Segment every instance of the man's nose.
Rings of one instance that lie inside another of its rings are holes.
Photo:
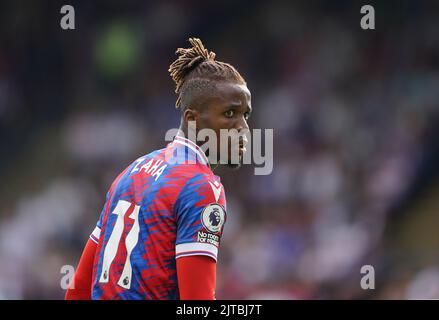
[[[248,130],[249,128],[248,124],[244,117],[243,117],[241,118],[237,121],[235,129],[237,129],[239,133],[240,132],[244,130]]]

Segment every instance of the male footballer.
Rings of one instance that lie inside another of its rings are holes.
[[[201,143],[189,139],[190,123],[195,123],[195,130],[210,129],[219,137],[221,129],[234,129],[241,133],[249,129],[247,121],[251,112],[251,96],[245,81],[235,68],[229,64],[215,60],[215,53],[209,52],[198,38],[189,38],[191,47],[177,49],[178,58],[170,65],[169,72],[176,85],[177,100],[175,105],[181,112],[180,130],[175,139],[164,148],[141,157],[128,166],[113,182],[107,194],[106,201],[98,222],[84,249],[71,286],[67,291],[65,299],[198,299],[211,300],[215,299],[217,255],[227,211],[225,193],[219,177],[213,174],[212,154],[206,154],[200,147]],[[246,139],[242,138],[236,147],[241,159],[246,149]],[[237,167],[241,164],[226,162],[226,166]],[[215,158],[220,156],[220,143],[218,143]],[[229,145],[227,152],[231,153],[233,146]]]

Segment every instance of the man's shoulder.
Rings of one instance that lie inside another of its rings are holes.
[[[163,178],[167,180],[177,181],[181,185],[185,185],[196,182],[200,184],[202,183],[215,182],[221,182],[219,177],[213,174],[210,168],[204,165],[200,164],[180,164],[176,165],[172,165],[169,170]]]
[[[216,200],[225,192],[223,185],[222,185],[220,177],[215,175],[209,168],[205,169],[196,170],[193,168],[188,168],[188,174],[181,178],[182,192],[187,195],[194,194],[202,195],[206,193],[210,194],[213,190]]]
[[[129,172],[129,176],[136,174],[152,176],[157,183],[167,185],[176,185],[183,187],[188,184],[193,183],[201,184],[203,183],[207,184],[211,183],[215,185],[221,185],[221,180],[219,176],[215,175],[209,166],[199,162],[192,162],[188,161],[182,162],[169,161],[166,157],[166,148],[162,149],[159,149],[138,158],[129,165],[123,172]]]

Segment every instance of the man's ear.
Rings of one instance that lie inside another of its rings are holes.
[[[183,116],[183,118],[186,124],[190,122],[189,121],[197,121],[199,117],[199,113],[197,110],[189,108],[188,108],[184,111]]]

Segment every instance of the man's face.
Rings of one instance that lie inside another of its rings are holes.
[[[242,134],[248,131],[249,127],[247,122],[252,110],[251,105],[251,95],[249,90],[245,84],[238,84],[231,82],[218,82],[217,89],[215,94],[207,100],[206,105],[200,110],[196,124],[198,129],[210,128],[216,133],[217,141],[217,152],[215,156],[218,162],[220,158],[220,147],[221,143],[225,144],[228,139],[227,158],[227,163],[221,163],[233,168],[237,168],[241,166],[242,162],[242,157],[246,150],[247,139],[242,135],[237,139],[226,138],[226,141],[221,141],[220,132],[221,129],[233,129]],[[232,147],[235,154],[239,155],[239,163],[232,163]],[[207,155],[210,157],[213,155]]]

